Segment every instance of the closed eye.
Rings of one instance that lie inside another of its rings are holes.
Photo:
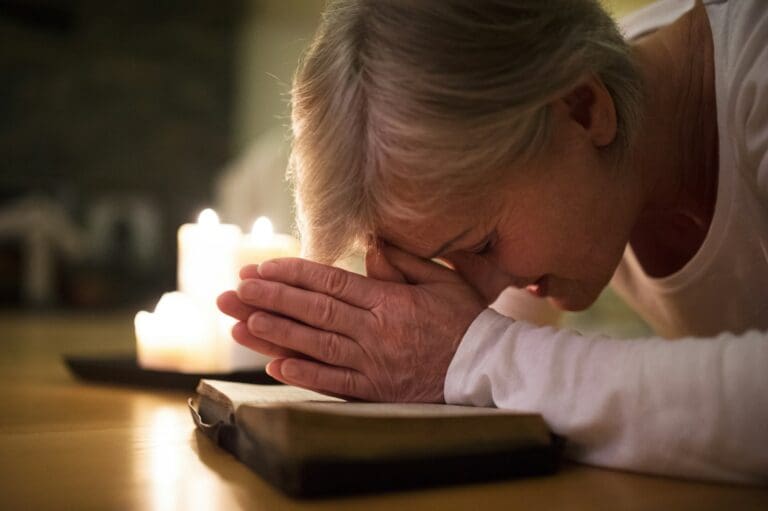
[[[485,255],[491,252],[495,245],[496,239],[495,234],[491,233],[480,245],[471,250],[471,252],[477,255]]]

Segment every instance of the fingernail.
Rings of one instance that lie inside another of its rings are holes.
[[[266,276],[271,272],[274,273],[278,265],[277,263],[271,260],[263,262],[259,265],[258,272],[259,270],[259,275]]]
[[[300,373],[299,369],[294,361],[289,359],[283,361],[280,368],[282,375],[288,378],[294,379],[299,377]]]
[[[268,331],[267,324],[268,320],[268,316],[263,313],[259,312],[255,312],[249,316],[247,323],[248,328],[251,333],[255,335]]]
[[[276,379],[280,376],[280,360],[272,360],[266,365],[265,369],[268,375]]]
[[[245,299],[250,299],[255,298],[258,294],[258,287],[256,279],[248,279],[240,282],[238,286],[238,294],[240,298]]]
[[[257,264],[248,264],[240,268],[239,273],[240,277],[243,278],[248,278],[244,276],[246,276],[250,274],[254,274],[258,275],[258,269],[259,265]]]

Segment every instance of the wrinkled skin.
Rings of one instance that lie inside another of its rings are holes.
[[[279,259],[242,268],[240,288],[220,295],[218,303],[221,310],[239,320],[233,329],[233,337],[241,344],[275,358],[267,367],[268,373],[279,381],[341,397],[377,401],[418,402],[444,402],[443,389],[446,372],[463,335],[471,323],[489,302],[456,272],[434,262],[416,257],[391,246],[385,246],[368,254],[366,261],[368,277],[297,258]]]

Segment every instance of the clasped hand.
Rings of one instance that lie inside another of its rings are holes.
[[[457,272],[431,261],[416,257],[391,246],[384,246],[366,256],[368,277],[297,258],[278,259],[244,267],[240,274],[242,280],[237,290],[223,293],[217,300],[221,311],[239,320],[231,332],[237,342],[273,358],[266,371],[278,381],[341,397],[377,401],[420,402],[444,402],[443,389],[447,369],[466,330],[487,304],[487,300]]]

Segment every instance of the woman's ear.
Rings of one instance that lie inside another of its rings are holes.
[[[602,81],[594,75],[590,74],[584,77],[582,81],[561,98],[570,118],[581,126],[593,144],[597,147],[603,147],[608,145],[615,139],[617,132],[617,120],[615,107],[612,97]]]

